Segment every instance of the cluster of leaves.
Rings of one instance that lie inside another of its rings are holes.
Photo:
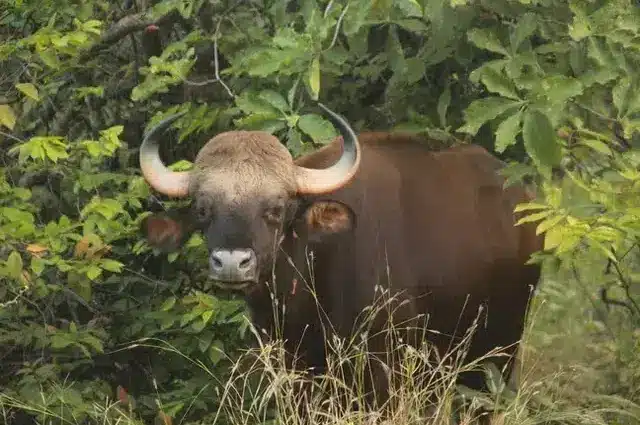
[[[154,366],[153,376],[141,376],[142,370],[129,371],[114,381],[112,375],[118,363],[129,362],[142,354],[133,350],[122,356],[113,355],[121,346],[142,338],[160,339],[179,348],[184,353],[214,367],[223,359],[224,349],[239,339],[243,330],[243,305],[236,300],[226,300],[200,293],[175,300],[182,291],[179,276],[188,281],[202,278],[202,273],[164,273],[169,282],[165,284],[153,270],[153,255],[139,236],[139,227],[149,195],[149,188],[140,176],[109,171],[102,164],[123,146],[119,138],[123,127],[117,126],[99,132],[97,139],[71,141],[55,136],[35,136],[7,151],[16,158],[14,165],[3,169],[0,184],[0,235],[4,258],[0,262],[2,305],[0,312],[4,363],[2,378],[9,394],[34,403],[41,403],[41,393],[55,385],[58,377],[70,373],[81,389],[69,388],[47,401],[49,409],[70,398],[85,401],[74,407],[74,415],[82,417],[82,408],[92,400],[114,397],[115,384],[150,388],[158,373],[169,376],[160,383],[173,391],[169,400],[163,400],[164,413],[173,415],[201,389],[202,382],[181,383],[171,375],[183,369],[181,362]],[[187,270],[201,258],[202,240],[194,237],[188,244],[182,267]],[[24,188],[14,179],[44,172],[50,177],[44,184]],[[156,409],[156,399],[142,396],[147,409]],[[169,259],[175,263],[181,262],[177,255]]]
[[[90,401],[106,397],[134,408],[141,416],[161,414],[165,418],[210,411],[217,401],[211,380],[184,358],[140,343],[125,351],[122,346],[143,338],[157,338],[224,375],[224,360],[241,341],[245,328],[243,305],[233,297],[198,288],[206,280],[202,241],[196,234],[181,253],[167,257],[151,252],[137,232],[148,211],[162,207],[138,174],[136,156],[143,129],[175,111],[188,111],[176,124],[177,136],[163,154],[175,169],[185,169],[199,146],[213,133],[234,128],[259,129],[277,135],[296,156],[327,142],[336,134],[332,125],[309,106],[317,99],[346,116],[357,129],[393,129],[425,133],[442,144],[473,140],[512,162],[507,169],[509,183],[532,175],[539,184],[540,199],[518,209],[531,212],[519,222],[540,221],[538,232],[546,234],[545,255],[568,261],[576,251],[589,247],[615,262],[637,241],[639,161],[636,147],[640,125],[639,83],[640,11],[632,0],[479,0],[360,0],[338,1],[306,0],[192,1],[170,0],[107,2],[46,1],[21,0],[0,13],[2,28],[0,96],[0,259],[1,383],[8,396],[42,404],[41,394],[68,375],[75,385],[46,397],[47,408],[70,405],[76,418],[88,414]],[[621,268],[616,281],[633,307],[633,269]]]

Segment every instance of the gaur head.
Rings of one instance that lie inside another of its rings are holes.
[[[324,235],[333,235],[350,229],[353,223],[353,213],[345,204],[328,200],[309,201],[310,197],[329,193],[345,185],[355,174],[360,164],[360,149],[357,137],[352,129],[344,119],[320,104],[342,135],[343,143],[342,155],[334,165],[324,169],[310,169],[296,165],[286,147],[274,135],[259,131],[232,131],[219,134],[209,140],[196,156],[192,170],[185,172],[175,172],[168,169],[160,159],[158,138],[181,114],[170,116],[148,131],[140,148],[140,164],[143,176],[152,187],[159,192],[174,197],[190,197],[192,201],[186,219],[177,221],[169,216],[152,216],[143,223],[150,244],[168,250],[178,249],[191,231],[201,230],[207,243],[211,278],[224,287],[243,289],[271,275],[276,253],[285,237],[295,223],[304,224],[302,232],[311,239]]]

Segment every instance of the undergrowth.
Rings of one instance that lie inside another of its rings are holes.
[[[516,382],[504,382],[498,369],[488,360],[501,354],[499,348],[474,361],[464,364],[464,351],[474,331],[473,326],[458,346],[459,352],[434,362],[434,351],[428,344],[418,347],[408,346],[399,329],[391,323],[383,330],[389,344],[384,358],[370,350],[363,335],[376,314],[392,306],[396,299],[378,287],[376,302],[365,312],[361,326],[350,340],[333,336],[327,340],[328,366],[321,376],[312,378],[306,372],[290,368],[282,341],[266,339],[263,331],[248,324],[255,344],[237,357],[227,359],[232,363],[230,375],[225,381],[204,362],[192,358],[167,341],[151,338],[132,342],[126,349],[145,347],[163,351],[172,356],[180,357],[198,367],[207,378],[219,400],[217,409],[196,422],[184,423],[239,425],[268,424],[296,425],[309,424],[343,425],[366,424],[481,424],[628,425],[640,423],[635,361],[629,343],[638,343],[638,334],[632,331],[620,312],[610,312],[605,324],[594,310],[601,306],[589,299],[598,293],[601,280],[595,272],[601,264],[592,262],[590,280],[581,280],[567,267],[546,274],[533,301],[517,364]],[[50,399],[64,393],[64,387],[74,384],[57,382],[42,390],[42,404],[28,404],[3,393],[0,397],[0,407],[8,424],[8,412],[15,409],[37,413],[41,424],[145,424],[135,415],[133,398],[125,394],[116,402],[94,402],[84,408],[85,420],[75,422],[64,406],[71,411],[79,408],[75,400],[62,400],[57,409],[51,407]],[[389,387],[389,396],[379,404],[368,396],[366,383],[367,361],[375,361]],[[490,393],[479,393],[455,384],[460,373],[478,368],[484,369]],[[159,414],[155,423],[173,424],[182,423],[180,416],[173,418]]]

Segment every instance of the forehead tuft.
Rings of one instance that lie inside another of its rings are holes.
[[[295,191],[294,165],[291,155],[278,139],[267,133],[254,131],[237,131],[219,134],[208,142],[198,154],[194,163],[195,178],[193,182],[192,190],[201,193],[206,193],[210,196],[223,196],[230,201],[243,199],[260,195],[260,198],[285,195]]]
[[[270,173],[244,167],[236,167],[235,169],[213,170],[199,172],[195,180],[193,189],[197,195],[202,195],[231,203],[244,203],[248,201],[289,196],[293,192],[290,188],[290,183]]]
[[[269,133],[257,131],[233,131],[219,134],[210,140],[199,152],[194,162],[196,166],[203,168],[217,168],[245,164],[255,164],[274,170],[280,168],[290,169],[294,163],[291,155],[283,144],[275,137]]]

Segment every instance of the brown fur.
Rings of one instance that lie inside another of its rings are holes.
[[[532,253],[542,247],[533,225],[515,226],[513,211],[516,204],[530,199],[530,195],[521,187],[502,188],[503,180],[497,173],[503,164],[480,146],[469,145],[434,151],[411,135],[390,136],[384,133],[364,133],[359,136],[362,147],[362,163],[359,171],[349,184],[324,198],[340,201],[352,208],[358,222],[353,232],[332,243],[314,245],[314,287],[324,312],[339,335],[348,336],[357,317],[373,299],[375,284],[391,285],[409,303],[394,313],[396,321],[408,320],[418,314],[429,314],[429,328],[440,332],[429,337],[442,355],[455,344],[451,335],[464,333],[475,318],[482,304],[485,312],[470,351],[470,359],[483,355],[494,347],[516,344],[507,351],[514,355],[523,330],[528,299],[539,278],[539,267],[524,265]],[[283,339],[290,341],[289,348],[302,356],[300,365],[314,366],[321,372],[324,363],[323,336],[314,298],[298,288],[295,297],[286,295],[293,280],[312,282],[307,269],[301,277],[281,260],[276,277],[289,310]],[[325,168],[336,161],[341,151],[339,140],[297,160],[296,164],[311,168]],[[257,323],[269,329],[272,322],[267,293],[263,288],[248,295]],[[284,245],[300,270],[305,262],[300,257],[305,237],[301,242],[285,241]],[[483,387],[481,375],[472,376],[462,382],[476,388]],[[378,350],[385,351],[385,341],[378,341]],[[504,366],[507,360],[495,359],[499,366]],[[387,264],[392,278],[387,280]]]
[[[267,133],[256,131],[234,131],[219,134],[210,140],[199,152],[194,162],[195,174],[192,185],[192,193],[197,190],[207,192],[211,190],[211,186],[205,183],[213,180],[211,174],[237,176],[233,180],[239,184],[237,188],[228,188],[228,192],[242,188],[251,188],[262,182],[265,187],[272,186],[284,187],[286,191],[293,193],[295,189],[294,166],[291,155],[278,139]]]
[[[514,354],[522,334],[530,292],[538,283],[540,267],[525,264],[531,254],[543,246],[532,224],[515,227],[514,206],[531,198],[523,187],[502,188],[503,180],[496,172],[504,165],[480,146],[464,145],[435,150],[418,136],[400,133],[364,133],[359,136],[362,156],[359,170],[349,183],[329,195],[299,197],[300,205],[307,205],[301,220],[284,223],[280,230],[284,238],[276,257],[275,284],[254,286],[246,294],[256,327],[273,334],[274,321],[271,292],[274,288],[280,304],[287,304],[282,336],[290,351],[301,355],[299,367],[314,367],[316,372],[322,372],[325,365],[325,326],[343,336],[349,336],[361,312],[373,301],[375,285],[380,284],[397,293],[406,304],[394,312],[393,321],[397,323],[423,315],[428,315],[428,328],[439,331],[426,336],[443,355],[471,325],[482,306],[483,315],[470,351],[470,359],[481,356],[497,346],[513,345],[508,351]],[[198,171],[192,191],[197,203],[212,199],[223,206],[228,221],[210,231],[214,238],[237,222],[258,223],[261,203],[276,197],[293,199],[291,159],[275,138],[264,134],[240,132],[220,135],[197,156],[196,164]],[[297,165],[320,169],[333,165],[341,154],[341,141],[337,138],[332,144],[294,161]],[[483,388],[482,375],[470,375],[463,382],[477,389]],[[386,349],[384,340],[373,338],[371,348],[380,352]],[[313,251],[313,277],[305,255],[308,248]],[[380,328],[391,316],[383,313],[373,324]],[[374,383],[378,392],[386,387],[379,373]],[[238,228],[232,236],[237,240],[250,235]],[[322,202],[338,202],[341,207],[332,207]],[[500,367],[506,364],[506,359],[495,359]]]

